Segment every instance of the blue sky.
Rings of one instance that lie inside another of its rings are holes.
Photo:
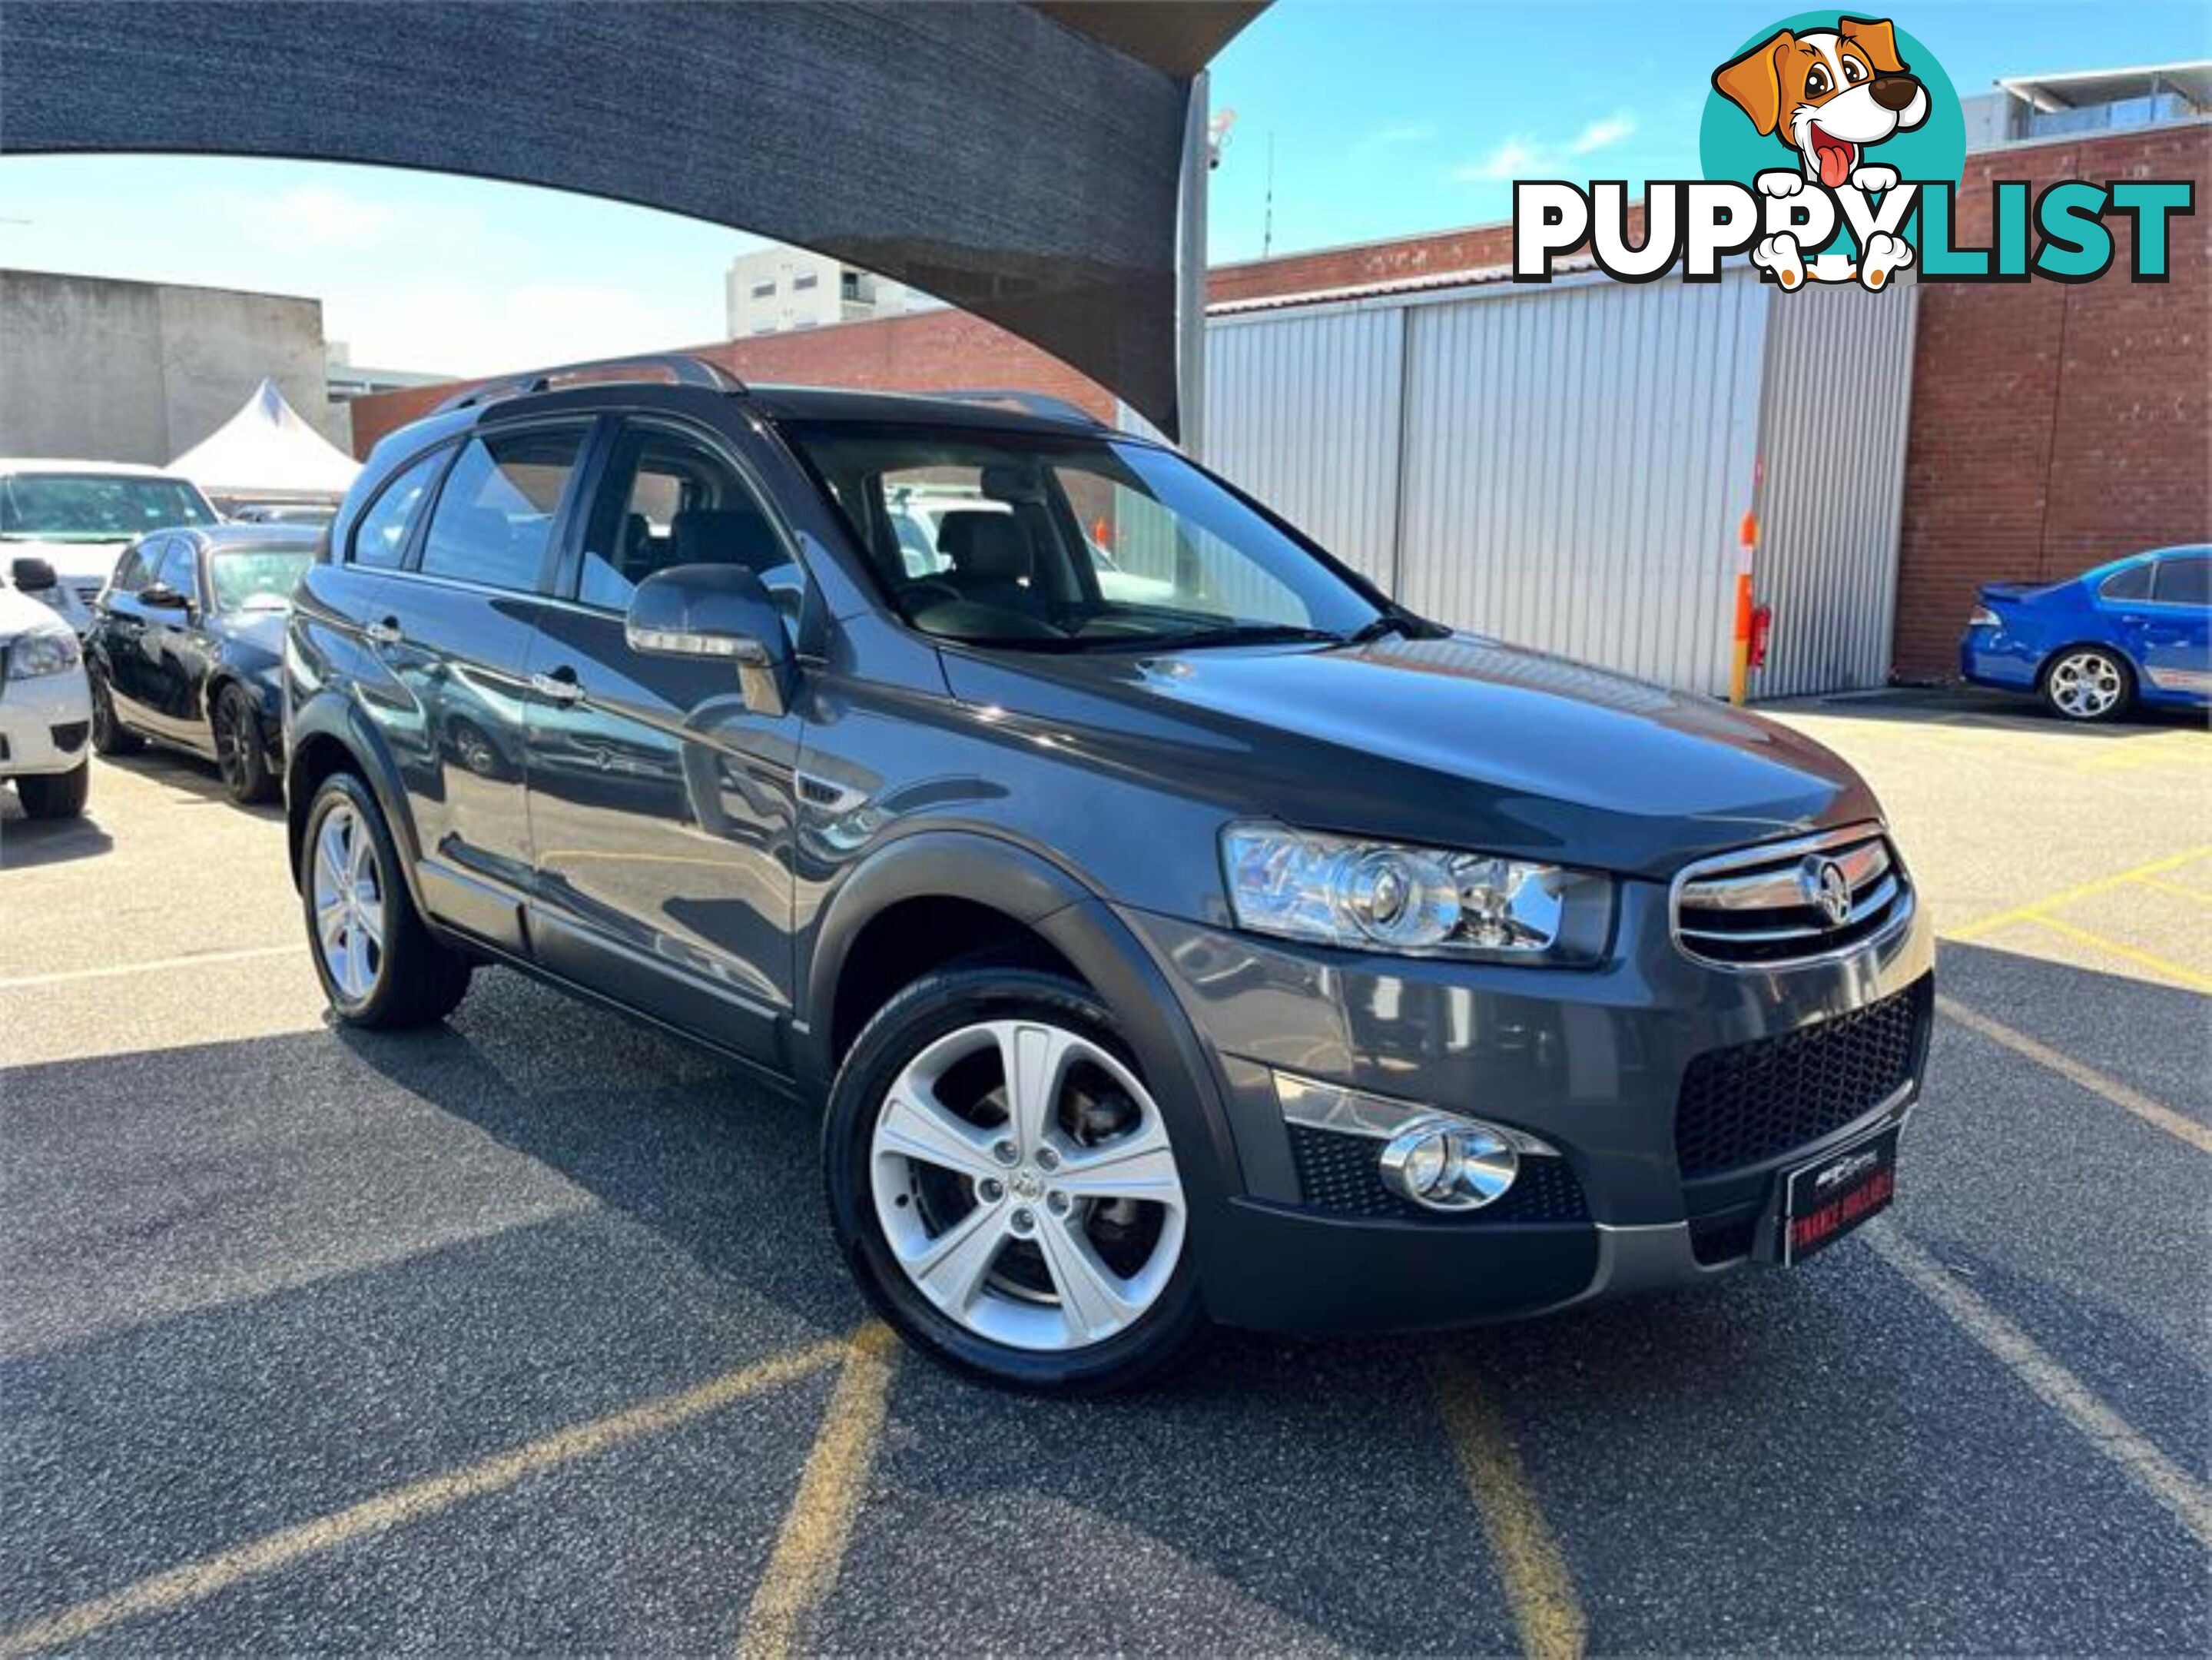
[[[467,373],[714,339],[723,336],[722,272],[732,255],[758,240],[650,211],[524,187],[379,169],[215,158],[0,157],[0,265],[275,290],[321,297],[329,337],[349,342],[360,362]],[[1261,253],[1270,133],[1274,143],[1273,248],[1278,253],[1503,218],[1513,176],[1664,178],[1696,173],[1696,124],[1711,67],[1751,32],[1801,8],[1797,3],[1481,3],[1477,0],[1279,0],[1215,64],[1213,103],[1237,111],[1224,166],[1213,175],[1211,252],[1218,261]],[[1999,75],[2117,67],[2212,55],[2212,7],[2199,0],[1916,2],[1888,15],[1935,50],[1963,95],[1983,90]]]

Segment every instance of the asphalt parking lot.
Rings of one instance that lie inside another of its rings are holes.
[[[160,757],[99,766],[83,824],[0,828],[0,1651],[1209,1651],[2212,1652],[2212,738],[2196,722],[2071,731],[2011,703],[1902,695],[1778,710],[1855,760],[1881,793],[1943,937],[1941,1025],[1894,1213],[1802,1271],[1445,1339],[1302,1346],[1224,1335],[1165,1385],[1103,1403],[1056,1405],[978,1389],[885,1344],[845,1281],[823,1225],[810,1115],[757,1094],[714,1059],[503,973],[483,974],[447,1031],[370,1039],[327,1026],[285,871],[280,815],[231,807],[201,768]]]

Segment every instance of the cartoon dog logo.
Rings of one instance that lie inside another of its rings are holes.
[[[1759,192],[1778,198],[1796,195],[1812,180],[1833,192],[1848,186],[1863,192],[1892,190],[1899,179],[1896,169],[1864,161],[1868,149],[1926,121],[1930,106],[1926,88],[1898,56],[1893,24],[1887,21],[1841,17],[1835,29],[1783,30],[1713,72],[1714,88],[1743,110],[1762,136],[1771,135],[1800,161],[1797,169],[1762,171],[1754,180]],[[1911,263],[1913,250],[1902,238],[1882,232],[1869,238],[1856,265],[1814,271],[1815,280],[1859,280],[1869,289],[1880,289],[1893,272]],[[1771,269],[1785,289],[1797,288],[1808,273],[1796,236],[1781,233],[1763,239],[1752,252],[1753,262]]]

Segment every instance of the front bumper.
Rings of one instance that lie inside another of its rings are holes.
[[[1917,1098],[1932,1012],[1933,933],[1915,898],[1885,931],[1840,959],[1729,970],[1695,964],[1673,944],[1663,885],[1624,882],[1619,945],[1608,965],[1589,972],[1459,964],[1307,948],[1146,914],[1121,914],[1151,950],[1212,1058],[1237,1160],[1228,1195],[1199,1239],[1200,1281],[1210,1312],[1227,1324],[1300,1332],[1413,1329],[1516,1316],[1631,1291],[1696,1282],[1741,1266],[1764,1249],[1778,1174],[1905,1113]],[[1352,1139],[1286,1123],[1275,1092],[1277,1071],[1507,1125],[1558,1147],[1560,1158],[1526,1158],[1516,1186],[1491,1207],[1459,1217],[1419,1212],[1362,1186]],[[1830,1062],[1808,1052],[1808,1039],[1849,1041],[1883,1063],[1865,1072],[1864,1099],[1820,1113],[1763,1119],[1762,1090],[1797,1098]],[[1676,1133],[1687,1086],[1706,1112],[1711,1091],[1737,1091],[1759,1133],[1730,1144]]]
[[[88,751],[91,708],[88,683],[81,670],[0,682],[0,777],[67,773],[85,763]]]

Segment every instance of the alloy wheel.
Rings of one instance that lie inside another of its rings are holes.
[[[2077,651],[2061,659],[2050,671],[2048,682],[2050,699],[2061,713],[2075,719],[2094,720],[2110,713],[2122,701],[2125,691],[2125,678],[2118,664],[2101,652]]]
[[[91,708],[92,735],[96,747],[105,753],[115,746],[118,727],[111,696],[102,677],[93,675],[88,677]]]
[[[340,802],[326,813],[317,833],[313,870],[313,886],[317,945],[331,982],[350,1003],[365,1002],[375,988],[384,964],[386,919],[385,885],[372,836],[366,824],[354,806]]]
[[[1061,1352],[1091,1347],[1127,1329],[1157,1303],[1173,1276],[1185,1236],[1186,1205],[1164,1122],[1153,1098],[1124,1063],[1091,1039],[1043,1019],[1018,1018],[973,1023],[928,1044],[899,1073],[880,1105],[871,1142],[870,1177],[878,1222],[902,1272],[939,1310],[978,1336],[1028,1351]]]
[[[217,701],[211,718],[218,769],[225,781],[235,788],[245,776],[248,760],[243,751],[245,738],[230,695],[227,690]]]

